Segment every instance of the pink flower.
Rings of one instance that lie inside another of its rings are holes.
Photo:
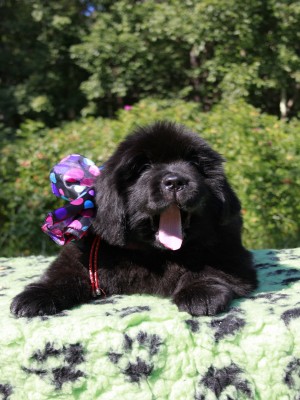
[[[132,106],[128,105],[125,105],[124,108],[124,110],[128,111],[132,109]]]

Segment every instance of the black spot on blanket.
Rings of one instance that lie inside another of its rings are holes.
[[[162,344],[162,340],[161,339],[158,335],[154,334],[147,334],[146,332],[140,331],[137,336],[137,339],[140,345],[148,347],[150,356],[152,356],[158,353],[160,345]]]
[[[103,304],[101,305],[108,304],[115,304],[116,302],[115,300],[111,298],[107,299],[106,298],[104,299],[99,299],[92,301],[92,304],[98,305],[99,304]]]
[[[0,271],[4,271],[4,270],[8,271],[12,271],[16,269],[15,268],[11,266],[7,265],[3,265],[1,266],[0,267]]]
[[[287,250],[280,250],[280,252],[279,256],[283,256],[282,258],[285,260],[292,260],[299,259],[299,255],[295,254],[293,250],[289,249],[285,249]]]
[[[84,361],[83,350],[82,345],[78,343],[65,346],[65,345],[61,348],[56,349],[53,343],[48,342],[43,350],[38,350],[33,354],[31,358],[39,362],[44,362],[49,357],[57,357],[63,354],[64,355],[64,359],[68,364],[73,365],[80,363]]]
[[[38,259],[40,265],[41,264],[49,264],[49,260],[46,258],[40,258],[39,260],[39,256],[35,257],[36,256],[32,256],[37,259]]]
[[[300,275],[297,277],[291,277],[283,280],[282,283],[285,285],[287,285],[291,283],[298,282],[300,279]]]
[[[4,277],[9,275],[13,273],[15,270],[15,268],[10,266],[1,265],[0,268],[0,277]]]
[[[288,325],[292,319],[295,319],[300,317],[300,308],[295,308],[287,310],[281,315],[281,317],[286,325]]]
[[[273,269],[273,267],[277,267],[278,265],[279,264],[269,263],[257,263],[259,264],[255,264],[255,267],[260,269],[264,269],[265,270],[271,268]]]
[[[0,384],[0,395],[2,395],[2,396],[1,400],[8,400],[10,395],[12,394],[13,390],[11,385],[7,384]]]
[[[86,376],[83,372],[75,369],[75,365],[82,363],[84,360],[84,351],[83,346],[79,343],[65,345],[60,348],[56,348],[53,343],[47,342],[43,350],[38,350],[34,352],[30,359],[39,363],[43,364],[43,368],[35,368],[21,367],[23,371],[29,374],[34,374],[41,377],[46,376],[50,376],[53,383],[56,389],[60,389],[65,382],[73,382],[81,377]],[[62,367],[54,368],[47,368],[47,361],[49,357],[61,358]]]
[[[135,344],[135,350],[139,351],[140,349],[147,350],[150,359],[159,352],[160,347],[163,343],[162,339],[156,334],[151,334],[144,331],[140,331],[135,338],[131,338],[128,334],[124,334],[124,354],[112,350],[107,354],[110,361],[114,364],[118,364],[120,359],[123,357],[130,358],[132,354],[133,347]],[[146,372],[153,369],[153,364],[148,364],[139,357],[137,357],[135,363],[129,362],[126,368],[124,373],[131,376],[131,381],[137,382],[143,375],[147,375]]]
[[[153,365],[152,364],[148,364],[143,360],[138,357],[137,356],[135,364],[130,362],[129,362],[126,368],[123,372],[126,375],[130,378],[131,382],[139,382],[141,379],[146,378],[150,375],[153,369]]]
[[[3,297],[1,296],[6,296],[6,294],[2,293],[8,289],[8,287],[6,287],[2,286],[1,288],[0,286],[0,296]]]
[[[138,336],[137,334],[137,339],[140,344],[143,345],[148,342],[148,336],[147,332],[139,331]]]
[[[189,319],[190,320],[185,320],[186,325],[188,326],[193,333],[195,333],[199,331],[199,322],[197,320]]]
[[[57,389],[61,389],[63,384],[67,382],[73,382],[80,378],[85,376],[85,375],[82,371],[78,370],[74,370],[72,367],[68,366],[63,366],[63,367],[52,369],[53,377],[53,381],[56,388]]]
[[[269,276],[276,274],[274,275],[281,275],[283,274],[289,276],[293,274],[300,275],[300,273],[298,269],[292,268],[288,268],[290,269],[277,269],[276,271],[272,271],[267,274]]]
[[[215,334],[215,338],[217,341],[221,339],[225,336],[234,334],[238,331],[242,329],[245,325],[246,324],[245,320],[241,318],[233,313],[228,313],[224,318],[220,318],[214,319],[211,322],[211,327],[215,329],[216,330]]]
[[[296,358],[290,362],[287,367],[285,372],[286,372],[284,379],[284,382],[291,388],[293,388],[295,385],[295,381],[294,377],[300,377],[300,359]]]
[[[30,368],[29,368],[22,366],[21,369],[25,372],[29,374],[34,374],[38,376],[46,375],[47,374],[47,370],[46,369]]]
[[[38,350],[34,353],[33,354],[31,358],[39,362],[43,362],[48,359],[47,358],[52,356],[56,357],[63,353],[63,349],[55,349],[54,345],[52,343],[48,342],[43,350]]]
[[[71,366],[73,366],[81,363],[84,362],[84,351],[83,346],[79,343],[75,343],[77,344],[71,344],[68,346],[63,346],[63,353],[65,357],[65,361]]]
[[[119,360],[122,356],[122,354],[114,352],[109,352],[108,355],[109,360],[114,364],[116,364],[120,361]]]
[[[277,275],[278,277],[279,275],[281,279],[280,283],[278,280],[277,284],[286,285],[290,284],[291,283],[296,282],[300,280],[300,272],[298,269],[292,268],[287,268],[285,269],[278,269],[274,271],[267,273],[267,276],[274,277]]]
[[[159,350],[159,348],[162,344],[162,341],[158,335],[151,335],[149,342],[150,356],[157,354]]]
[[[205,375],[200,382],[202,384],[213,392],[218,399],[220,396],[224,389],[225,389],[229,386],[233,386],[239,391],[246,395],[248,399],[252,399],[253,395],[251,390],[247,381],[242,379],[240,375],[241,375],[242,371],[236,364],[233,363],[227,367],[222,368],[218,369],[212,366],[210,367]]]
[[[124,349],[127,350],[131,350],[132,348],[133,339],[131,338],[126,334],[124,334]]]
[[[126,307],[120,310],[120,317],[122,318],[131,314],[135,313],[139,313],[145,311],[150,311],[150,307],[148,306],[135,306],[131,307]]]
[[[276,303],[281,300],[289,297],[289,295],[282,293],[271,292],[267,293],[263,293],[247,297],[253,300],[262,299],[264,299],[268,300],[268,303],[272,303],[272,304]]]
[[[25,281],[34,279],[39,277],[40,275],[38,274],[34,274],[36,275],[27,276],[23,278],[18,279],[18,281]]]

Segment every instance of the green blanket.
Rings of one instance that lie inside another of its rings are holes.
[[[179,312],[170,300],[144,295],[122,296],[100,299],[53,317],[40,317],[29,320],[15,318],[8,312],[11,300],[25,285],[38,277],[52,259],[41,257],[0,259],[0,308],[1,318],[0,351],[0,399],[17,400],[67,399],[136,400],[160,399],[173,400],[221,400],[240,399],[285,400],[300,399],[300,249],[278,251],[270,250],[254,252],[260,283],[259,289],[249,298],[235,301],[228,312],[214,317],[204,317],[194,318],[183,312]]]

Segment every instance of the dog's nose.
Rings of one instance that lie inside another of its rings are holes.
[[[176,191],[176,192],[181,190],[184,189],[187,184],[187,180],[181,176],[174,174],[168,174],[170,175],[165,176],[162,181],[163,188],[169,191]]]

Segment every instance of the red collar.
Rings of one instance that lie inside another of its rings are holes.
[[[101,291],[106,297],[106,294],[103,289],[99,286],[98,271],[98,257],[101,238],[99,236],[95,236],[92,245],[90,252],[89,263],[89,273],[92,290],[92,294],[94,298],[95,297],[101,295]]]
[[[106,297],[106,294],[103,289],[99,286],[98,267],[98,261],[99,251],[101,239],[99,236],[95,236],[92,245],[90,252],[89,261],[89,273],[93,298],[101,295],[102,292]],[[139,244],[133,243],[135,242],[129,242],[124,248],[129,250],[133,250],[142,249],[145,248]]]

